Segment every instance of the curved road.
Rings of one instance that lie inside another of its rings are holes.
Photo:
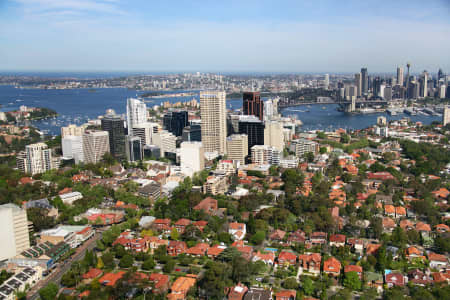
[[[97,232],[93,237],[86,241],[83,245],[78,248],[71,258],[63,262],[45,278],[40,281],[29,290],[27,294],[27,299],[31,300],[35,300],[39,299],[39,289],[47,286],[51,281],[59,286],[62,276],[70,269],[73,262],[78,261],[84,258],[84,255],[87,250],[91,250],[95,247],[96,243],[102,236],[102,232]]]

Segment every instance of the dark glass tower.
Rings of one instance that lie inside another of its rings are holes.
[[[201,125],[199,124],[191,124],[191,125],[184,128],[182,132],[182,140],[185,141],[201,141]]]
[[[246,134],[248,137],[248,153],[251,153],[251,148],[255,145],[264,145],[264,130],[265,128],[264,123],[255,116],[241,116],[239,123],[239,134]]]
[[[259,120],[263,120],[264,105],[262,100],[261,102],[260,93],[258,92],[244,92],[243,95],[243,105],[244,115],[252,115],[257,116]]]
[[[183,130],[185,127],[189,125],[188,122],[188,112],[186,111],[171,111],[164,115],[163,120],[163,124],[164,128],[176,136],[182,136]]]
[[[368,73],[367,68],[361,68],[361,71],[362,91],[363,96],[364,94],[367,95],[368,93],[369,84],[368,77]]]
[[[126,158],[125,149],[125,135],[124,120],[120,116],[113,114],[107,114],[101,121],[101,126],[102,130],[107,131],[109,134],[110,153],[118,160],[123,160]]]
[[[127,158],[130,161],[138,161],[143,159],[143,149],[142,145],[141,140],[139,137],[129,136],[127,138],[127,146],[126,150]]]

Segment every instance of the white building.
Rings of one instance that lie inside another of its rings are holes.
[[[54,168],[52,161],[52,156],[51,151],[45,143],[36,143],[25,146],[25,151],[18,154],[16,160],[18,169],[25,173],[29,173],[33,175],[45,172]]]
[[[309,152],[311,152],[316,155],[318,145],[316,142],[304,139],[298,139],[292,141],[290,147],[291,152],[295,152],[296,156],[300,158],[301,157],[305,154]]]
[[[74,159],[76,164],[77,164],[84,161],[84,156],[83,147],[82,136],[66,135],[65,137],[61,139],[63,157],[67,159]]]
[[[82,136],[84,159],[85,163],[98,163],[102,158],[105,153],[109,153],[110,149],[109,142],[109,135],[107,131],[85,131]]]
[[[445,84],[441,84],[439,87],[439,98],[442,99],[446,98],[446,88],[447,88]]]
[[[450,108],[449,106],[445,106],[444,108],[443,115],[443,122],[442,120],[443,126],[445,126],[450,123]]]
[[[159,147],[161,152],[161,157],[165,157],[165,152],[172,153],[176,153],[176,136],[166,130],[163,130],[155,134],[153,134],[152,140],[153,144]]]
[[[127,101],[127,126],[128,130],[130,130],[136,126],[138,124],[146,123],[147,121],[147,109],[146,104],[142,101],[138,99],[132,98],[128,98]]]
[[[298,166],[299,161],[298,157],[294,156],[289,156],[291,157],[285,157],[281,159],[280,160],[280,167],[285,168],[297,168]]]
[[[67,136],[82,136],[83,133],[86,128],[86,126],[82,125],[83,126],[78,126],[71,124],[66,127],[61,127],[61,137],[64,138]]]
[[[132,129],[131,135],[139,137],[141,140],[142,145],[152,145],[153,143],[152,139],[154,134],[155,134],[162,130],[162,126],[157,123],[151,122],[147,122],[143,123],[134,125]]]
[[[203,146],[201,142],[182,142],[180,149],[180,164],[182,168],[192,169],[192,173],[198,172],[204,169],[204,153]]]
[[[201,118],[202,122],[201,129],[202,141],[205,152],[217,152],[222,155],[226,153],[226,138],[227,134],[226,117],[226,95],[225,91],[200,91],[200,100]]]
[[[25,210],[13,204],[5,204],[0,206],[0,240],[2,241],[2,245],[0,248],[0,261],[14,257],[30,247],[29,234],[28,229],[27,214]]]
[[[266,145],[274,147],[279,151],[283,151],[284,147],[284,138],[282,133],[283,131],[283,126],[280,122],[276,121],[266,121],[265,123],[264,136],[264,145]]]
[[[67,193],[59,195],[59,196],[64,204],[72,205],[74,202],[78,200],[83,198],[83,195],[79,192],[69,192],[71,193]]]
[[[281,155],[281,151],[280,151],[274,147],[273,147],[266,145],[256,145],[251,148],[251,151],[252,163],[259,165],[278,165],[280,162]]]
[[[227,155],[228,159],[233,160],[239,161],[240,164],[245,164],[245,158],[248,154],[248,136],[244,134],[233,134],[233,135],[228,136],[226,141],[227,145]]]

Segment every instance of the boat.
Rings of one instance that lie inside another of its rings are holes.
[[[326,107],[323,106],[322,109],[325,110],[326,110]]]
[[[410,115],[414,116],[417,115],[415,111],[413,110],[415,109],[409,108],[405,108],[404,111],[404,113]]]

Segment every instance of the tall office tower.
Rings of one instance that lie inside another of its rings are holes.
[[[356,99],[357,95],[358,88],[354,85],[349,85],[351,86],[346,86],[345,95],[346,93],[346,99],[350,101]]]
[[[227,131],[228,135],[234,134],[238,134],[239,132],[239,120],[241,115],[235,114],[228,114],[227,117]]]
[[[438,71],[438,75],[437,79],[438,81],[443,78],[445,77],[445,76],[441,68],[440,67]]]
[[[103,157],[105,153],[109,153],[110,149],[109,142],[109,135],[107,131],[92,130],[88,130],[84,132],[82,137],[84,158],[85,163],[96,163],[100,162]]]
[[[163,118],[163,123],[164,129],[165,129],[172,133],[176,136],[181,136],[184,128],[189,125],[188,122],[188,112],[186,111],[170,111],[164,115]]]
[[[204,151],[203,146],[201,142],[182,142],[180,146],[180,164],[183,169],[188,169],[192,170],[192,173],[198,172],[203,170],[205,166],[204,161]]]
[[[385,91],[386,85],[384,84],[380,84],[378,94],[378,96],[382,98],[383,100],[385,96]]]
[[[236,160],[240,162],[241,164],[245,164],[245,159],[248,155],[248,136],[244,134],[234,134],[227,137],[227,153],[228,159],[232,160]]]
[[[381,82],[381,78],[377,76],[373,79],[372,92],[373,96],[379,96]]]
[[[136,136],[132,136],[128,135],[127,137],[126,135],[126,156],[127,160],[132,162],[137,161],[139,161],[143,159],[143,146],[140,138]]]
[[[48,149],[48,146],[44,143],[34,143],[26,146],[24,152],[19,153],[16,159],[18,169],[25,173],[30,173],[31,175],[43,173],[54,168],[53,166],[52,159],[51,149]]]
[[[438,89],[439,98],[443,99],[446,98],[446,86],[445,84],[441,84]]]
[[[226,138],[227,134],[226,119],[226,95],[224,91],[200,91],[200,106],[202,123],[201,128],[202,141],[205,152],[216,152],[222,155],[226,153]]]
[[[392,96],[393,94],[392,87],[389,86],[384,89],[384,99],[387,101],[391,101],[393,97]]]
[[[400,66],[398,66],[397,69],[397,84],[399,85],[403,85],[404,79],[404,69]]]
[[[132,98],[128,98],[127,101],[127,124],[128,132],[131,132],[132,128],[136,125],[141,124],[147,122],[147,109],[146,104],[142,101],[138,99]]]
[[[73,136],[69,135],[61,139],[62,148],[63,156],[66,159],[74,159],[75,163],[78,164],[84,161],[83,145],[82,140],[82,136]]]
[[[2,241],[2,245],[0,248],[0,261],[12,258],[30,247],[30,243],[26,210],[19,207],[13,204],[9,203],[8,204],[0,205],[0,240]]]
[[[144,122],[146,123],[137,124],[132,128],[131,133],[129,131],[129,135],[138,136],[141,140],[142,145],[150,145],[153,143],[152,140],[153,135],[157,133],[162,130],[161,126],[157,123],[151,122]]]
[[[442,119],[443,126],[447,126],[445,125],[450,124],[450,106],[445,106],[444,108],[443,117],[443,121]]]
[[[367,68],[361,68],[361,77],[362,85],[361,83],[362,91],[362,95],[366,95],[368,94],[369,84]]]
[[[264,128],[265,128],[264,124],[258,117],[249,115],[240,116],[239,125],[239,133],[248,135],[248,153],[251,153],[251,148],[255,145],[264,145]]]
[[[79,126],[81,127],[71,124],[66,127],[61,127],[61,137],[63,138],[67,136],[82,136],[83,133],[85,129],[85,126]]]
[[[176,153],[176,136],[175,136],[171,133],[165,130],[163,130],[153,135],[152,141],[154,145],[158,146],[160,148],[161,156],[161,157],[165,157],[167,153]]]
[[[426,98],[428,95],[428,73],[425,69],[425,71],[423,71],[422,76],[421,95],[421,97]]]
[[[407,75],[405,83],[405,88],[406,86],[407,90],[409,89],[410,75],[410,67],[411,65],[408,61],[407,66]],[[408,96],[409,98],[409,95]]]
[[[266,145],[256,145],[251,148],[251,157],[252,163],[259,165],[265,164],[278,165],[279,165],[281,157],[281,151],[280,151],[274,147],[273,147]]]
[[[325,74],[324,79],[324,84],[326,89],[330,88],[329,87],[329,74]]]
[[[259,92],[244,92],[243,95],[243,109],[244,115],[252,115],[257,116],[259,120],[263,120],[264,110],[264,103],[265,102],[261,101],[260,94]]]
[[[109,142],[110,152],[118,161],[126,159],[125,142],[125,135],[124,120],[120,116],[113,114],[106,114],[101,121],[101,126],[102,130],[107,131],[109,136]]]
[[[201,124],[190,123],[192,124],[188,126],[183,129],[182,138],[183,141],[193,142],[196,141],[201,141]]]
[[[284,147],[283,129],[282,123],[277,121],[268,121],[265,123],[264,136],[264,145],[266,145],[274,147],[280,151],[283,151]]]
[[[355,84],[357,88],[357,97],[361,97],[362,95],[362,77],[361,73],[356,73],[355,76]]]

